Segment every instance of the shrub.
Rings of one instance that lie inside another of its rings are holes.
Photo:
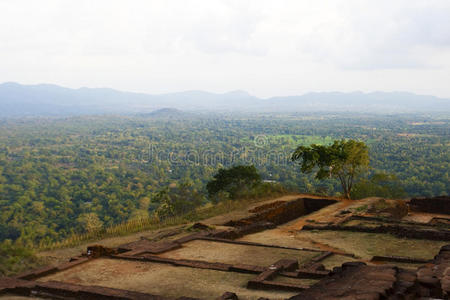
[[[31,268],[34,268],[40,264],[39,259],[34,255],[33,251],[9,240],[4,240],[0,245],[0,275],[4,275],[8,276],[16,274],[24,271]]]

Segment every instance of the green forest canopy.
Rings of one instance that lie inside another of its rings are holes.
[[[202,116],[168,119],[137,116],[122,117],[112,116],[57,118],[32,118],[23,120],[5,119],[0,122],[0,240],[19,238],[23,243],[57,240],[76,232],[82,232],[149,215],[159,210],[162,215],[174,213],[159,207],[168,199],[164,194],[172,195],[169,200],[178,204],[187,195],[195,205],[206,203],[206,184],[219,169],[237,164],[254,165],[263,180],[282,184],[289,189],[297,189],[303,192],[336,195],[340,194],[339,182],[334,178],[318,181],[311,175],[300,173],[297,165],[290,161],[290,155],[299,145],[330,144],[333,140],[346,138],[364,141],[369,147],[371,174],[380,173],[395,174],[399,186],[409,196],[429,196],[449,193],[448,174],[450,159],[448,150],[450,143],[448,118],[416,115],[395,115],[391,116],[331,114],[294,114],[271,117],[262,115]],[[359,192],[376,192],[381,189],[360,187]],[[179,210],[191,209],[192,203],[184,203]]]

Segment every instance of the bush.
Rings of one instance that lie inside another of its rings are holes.
[[[213,179],[207,183],[206,189],[207,189],[209,198],[214,199],[215,195],[221,191],[229,193],[231,199],[234,199],[244,197],[248,193],[257,185],[261,184],[261,178],[256,169],[253,165],[247,166],[242,165],[238,165],[227,169],[219,169],[217,174],[215,174]]]
[[[37,267],[40,263],[39,259],[34,255],[33,251],[29,249],[19,245],[15,244],[10,240],[4,240],[0,245],[0,275],[9,276],[22,272],[31,268]]]
[[[380,197],[394,199],[398,199],[407,196],[400,182],[395,175],[383,173],[375,173],[368,179],[363,179],[356,183],[352,190],[351,195],[352,199],[360,199],[368,197]]]

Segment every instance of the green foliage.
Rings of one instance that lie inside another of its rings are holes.
[[[0,242],[6,239],[16,240],[23,246],[70,245],[84,239],[91,240],[104,235],[125,234],[130,231],[157,227],[155,222],[168,223],[181,222],[179,215],[160,220],[154,215],[160,204],[156,193],[166,188],[169,195],[176,194],[181,183],[188,180],[195,191],[204,198],[206,184],[220,168],[228,168],[234,165],[254,165],[263,179],[272,181],[240,194],[248,199],[283,193],[283,187],[292,190],[298,189],[302,192],[336,195],[340,192],[340,182],[333,177],[317,180],[310,174],[298,172],[298,167],[289,158],[298,145],[322,144],[326,145],[337,139],[348,138],[365,141],[370,151],[370,165],[374,173],[388,173],[397,175],[397,186],[404,189],[409,197],[449,194],[450,144],[448,115],[391,115],[309,114],[231,115],[199,116],[188,119],[158,119],[135,116],[105,116],[54,118],[0,119]],[[81,216],[95,213],[102,224],[102,230],[89,232]],[[199,212],[190,202],[187,215],[194,220]],[[224,191],[218,198],[226,202],[231,196]]]
[[[77,220],[82,228],[89,233],[99,231],[101,230],[103,226],[103,222],[101,221],[96,213],[85,213],[80,215],[77,219]]]
[[[16,244],[15,244],[10,240],[6,240],[0,243],[0,275],[6,276],[10,276],[24,271],[28,269],[36,267],[40,264],[39,260],[33,253],[29,248]]]
[[[158,217],[162,219],[169,217],[171,217],[175,215],[175,206],[172,199],[169,195],[168,187],[158,192],[155,196],[155,202],[159,203],[159,205],[156,211],[155,212]]]
[[[3,240],[7,239],[14,240],[20,237],[20,233],[19,229],[15,228],[16,227],[9,226],[5,224],[0,224],[0,241]]]
[[[361,205],[363,206],[359,206],[354,209],[356,213],[357,212],[360,213],[362,212],[366,212],[368,209],[368,205]]]
[[[154,201],[159,204],[158,208],[156,209],[155,214],[161,219],[178,215],[182,215],[194,210],[205,202],[205,197],[194,187],[192,182],[183,181],[174,188],[170,189],[168,187],[161,190],[154,196]]]
[[[209,203],[203,206],[194,209],[185,214],[172,217],[166,217],[162,219],[155,215],[148,218],[136,219],[132,219],[128,221],[105,228],[101,231],[89,232],[81,234],[74,234],[60,241],[45,243],[42,242],[38,250],[45,250],[72,247],[90,241],[94,241],[105,238],[121,236],[143,231],[148,230],[152,230],[199,221],[235,210],[242,209],[253,203],[268,199],[268,197],[279,196],[286,192],[283,188],[275,189],[271,188],[269,194],[259,195],[257,197],[234,200],[228,200],[215,204]]]
[[[215,202],[217,202],[217,198],[215,197],[218,193],[223,192],[227,193],[231,199],[235,199],[246,194],[255,187],[261,183],[261,177],[258,173],[256,169],[253,165],[249,166],[240,165],[234,166],[228,169],[219,169],[217,174],[215,174],[212,180],[207,183],[206,188],[210,199],[216,199]]]
[[[312,144],[311,146],[299,146],[292,155],[292,161],[299,161],[302,173],[310,173],[317,168],[315,178],[320,180],[329,177],[335,177],[339,179],[345,196],[349,199],[355,177],[368,168],[369,164],[369,160],[368,147],[363,142],[352,140],[336,140],[333,144],[328,146]]]
[[[400,182],[396,176],[391,174],[381,173],[375,173],[368,179],[363,179],[355,183],[354,187],[351,192],[351,197],[354,199],[360,199],[373,196],[394,199],[404,198],[406,195],[406,193]]]

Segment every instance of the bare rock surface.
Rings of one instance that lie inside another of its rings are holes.
[[[380,299],[387,296],[394,288],[397,277],[398,269],[392,266],[368,266],[363,263],[346,263],[339,268],[335,268],[332,275],[310,288],[289,299],[292,300],[307,300],[346,299],[350,300],[353,299]]]

